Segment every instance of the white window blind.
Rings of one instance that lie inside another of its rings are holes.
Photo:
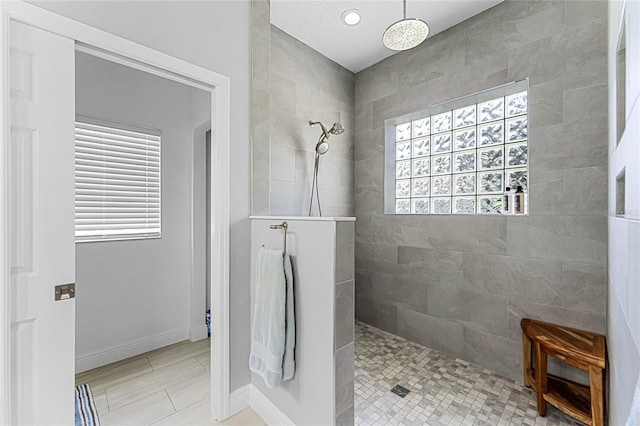
[[[75,231],[76,241],[93,241],[150,238],[161,237],[161,136],[149,134],[85,122],[76,121],[75,126]]]

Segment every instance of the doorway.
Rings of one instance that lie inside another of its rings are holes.
[[[137,69],[143,68],[155,75],[161,74],[174,81],[181,81],[191,86],[201,88],[212,94],[212,105],[211,119],[213,131],[211,155],[214,163],[211,188],[214,205],[211,210],[213,227],[211,256],[212,272],[212,307],[220,308],[213,326],[213,340],[220,344],[212,345],[211,377],[213,385],[211,403],[216,418],[227,418],[229,408],[228,361],[228,246],[229,220],[228,213],[229,97],[229,79],[223,76],[100,31],[41,11],[31,5],[18,3],[3,5],[3,26],[16,20],[78,43],[82,49],[94,50],[95,56],[108,57],[115,62],[128,64]],[[57,374],[73,375],[73,345],[62,345],[54,339],[36,342],[38,336],[16,333],[12,323],[17,307],[16,297],[24,297],[23,305],[30,306],[36,319],[42,323],[51,320],[38,315],[38,305],[30,302],[29,295],[16,294],[16,284],[11,273],[15,256],[15,242],[3,238],[2,250],[7,256],[0,256],[0,273],[2,277],[2,293],[13,297],[3,298],[8,309],[3,310],[0,320],[4,348],[19,347],[23,354],[31,354],[31,358],[36,358],[36,352],[49,354],[48,362],[57,366]],[[47,407],[49,418],[66,418],[66,413],[72,411],[73,403],[72,395],[60,397],[60,404],[49,404],[46,395],[38,395],[38,382],[46,381],[49,368],[35,370],[38,374],[24,375],[25,368],[17,368],[18,358],[3,350],[0,354],[0,390],[7,404],[7,410],[2,410],[2,420],[9,424],[22,422],[11,409],[16,406],[16,389],[33,394],[33,399]],[[3,108],[1,127],[4,141],[10,141],[12,136],[8,108]],[[51,324],[63,330],[73,329],[73,314],[55,317]],[[9,39],[7,31],[2,31],[2,54],[4,63],[9,63]],[[0,180],[3,199],[10,200],[12,178]],[[7,212],[0,216],[2,229],[10,229],[16,218]],[[38,215],[38,204],[21,205],[22,213]],[[11,92],[8,78],[3,70],[2,94]],[[9,142],[3,142],[2,160],[5,165],[9,162],[7,156]],[[53,306],[69,306],[73,313],[74,301],[64,300]],[[41,414],[28,407],[26,411],[33,410],[31,418],[37,420]],[[24,157],[24,165],[33,167],[32,158]],[[42,285],[53,286],[53,281]],[[14,38],[11,42],[21,43]]]
[[[199,165],[205,157],[195,150],[196,128],[210,119],[211,93],[81,52],[76,52],[75,76],[76,120],[76,286],[79,290],[76,299],[76,374],[184,340],[196,341],[207,337],[205,320],[206,292],[205,272],[207,263],[204,229],[206,206],[195,200],[205,200],[205,176]],[[160,141],[151,148],[146,138]]]

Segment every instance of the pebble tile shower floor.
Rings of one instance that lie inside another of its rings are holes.
[[[355,424],[359,426],[418,425],[442,426],[447,425],[582,425],[550,405],[545,418],[537,415],[535,393],[527,388],[493,372],[460,359],[453,359],[437,351],[367,325],[357,322],[355,332]],[[403,398],[393,393],[391,389],[398,384],[411,391]]]

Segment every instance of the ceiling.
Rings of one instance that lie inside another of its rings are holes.
[[[358,72],[396,53],[386,48],[382,43],[382,34],[387,27],[394,22],[402,19],[402,0],[271,0],[271,23],[351,71]],[[499,3],[504,0],[407,0],[407,17],[423,19],[430,27],[429,38]],[[349,9],[359,9],[362,18],[359,24],[351,27],[345,24],[341,18],[342,13]]]

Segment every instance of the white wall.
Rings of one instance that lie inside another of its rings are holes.
[[[635,1],[609,1],[609,169],[608,173],[609,213],[609,233],[608,340],[610,392],[609,403],[609,425],[623,425],[631,409],[631,401],[640,370],[640,310],[638,306],[640,299],[640,146],[640,107],[638,103],[640,88],[637,77],[640,73],[640,3]],[[616,144],[616,54],[621,25],[626,20],[626,88],[625,103],[626,127],[619,144]],[[616,216],[616,178],[624,168],[626,175],[625,216]],[[635,407],[636,412],[640,407]]]
[[[294,280],[296,335],[295,355],[296,367],[295,374],[292,380],[283,382],[280,386],[274,389],[267,388],[262,378],[256,374],[252,374],[252,385],[296,425],[329,425],[334,424],[335,413],[334,408],[334,306],[336,222],[326,219],[324,220],[288,220],[287,241],[287,252],[291,255]],[[272,219],[253,219],[251,223],[252,237],[251,249],[252,255],[252,277],[255,277],[257,253],[262,246],[272,249],[282,250],[283,244],[283,231],[269,229],[270,225],[283,222],[275,215]],[[255,304],[255,282],[252,282],[252,300]]]
[[[32,1],[36,5],[206,68],[231,77],[231,151],[230,256],[231,365],[230,390],[235,390],[249,382],[248,362],[249,344],[249,241],[250,142],[249,138],[250,112],[250,2],[245,0],[235,1],[146,1],[142,2],[120,1]]]
[[[199,97],[187,86],[87,55],[78,53],[76,57],[76,114],[90,118],[156,129],[162,131],[162,239],[80,243],[76,245],[76,279],[78,288],[76,326],[76,357],[81,370],[87,369],[156,347],[182,340],[194,334],[201,338],[206,336],[204,324],[204,279],[200,280],[198,289],[191,289],[191,222],[191,198],[193,151],[193,120],[211,110],[204,104],[198,113],[191,113]],[[190,311],[196,319],[190,318]]]

